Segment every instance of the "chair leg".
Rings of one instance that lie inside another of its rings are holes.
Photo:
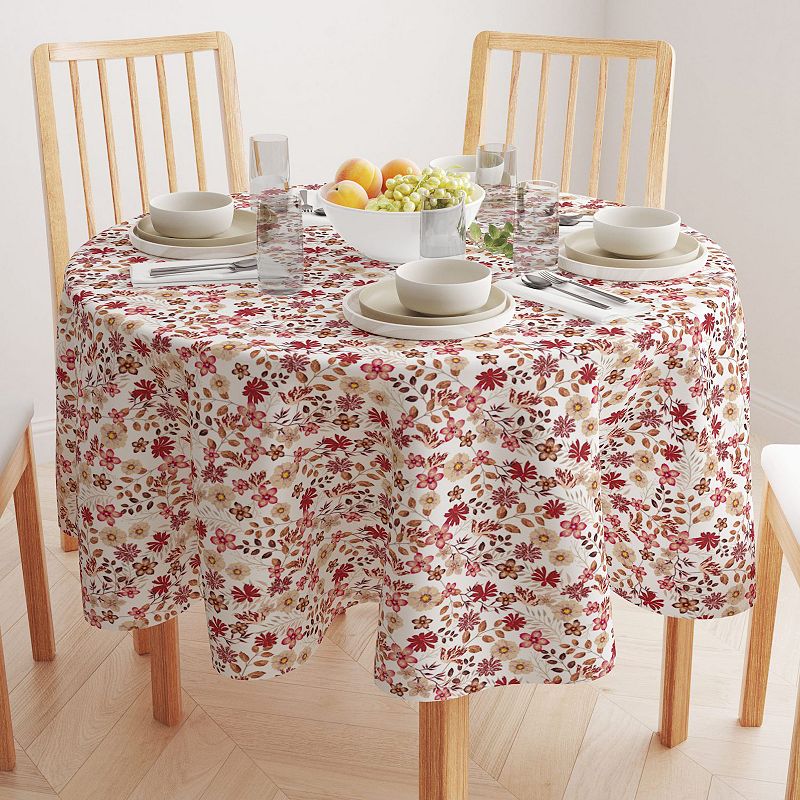
[[[133,630],[133,640],[135,652],[139,655],[146,655],[151,653],[150,628],[138,628]]]
[[[759,727],[763,721],[765,703],[782,562],[782,550],[767,517],[765,504],[759,535],[756,566],[757,576],[757,598],[751,614],[740,708],[740,724],[745,727]]]
[[[5,664],[2,645],[2,639],[0,636],[0,770],[5,771],[13,770],[16,762],[15,744],[14,740],[7,682]]]
[[[463,697],[445,701],[420,703],[419,712],[419,800],[467,800],[468,790],[469,710],[469,697]]]
[[[55,656],[55,645],[40,509],[30,428],[25,434],[28,463],[14,491],[14,498],[24,585],[33,658],[38,661],[51,661]]]
[[[167,726],[177,725],[182,719],[182,709],[178,622],[177,616],[150,628],[151,666],[151,678],[153,717]]]
[[[800,692],[797,699],[789,764],[785,796],[785,800],[800,800]]]
[[[662,676],[660,722],[660,740],[662,745],[671,748],[681,743],[687,738],[691,680],[694,621],[690,619],[667,617],[665,623]]]
[[[79,547],[78,538],[61,532],[61,547],[63,552],[73,552],[78,550]]]

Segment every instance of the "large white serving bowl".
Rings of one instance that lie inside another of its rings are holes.
[[[150,218],[153,226],[160,235],[183,239],[199,239],[221,234],[230,228],[233,220],[234,206],[232,198],[228,195],[214,192],[200,191],[185,191],[160,195],[150,200]]]
[[[605,207],[595,213],[593,226],[595,241],[600,248],[614,254],[634,258],[644,258],[663,253],[675,247],[680,233],[680,218],[678,214],[662,209],[647,207]]]
[[[453,258],[418,259],[402,264],[395,270],[395,285],[399,299],[403,306],[419,313],[434,316],[464,315],[486,305],[491,288],[492,272],[490,268],[476,261]]]
[[[328,202],[325,197],[326,184],[318,193],[318,199],[334,229],[349,244],[368,258],[391,263],[401,263],[420,259],[420,212],[390,212],[355,209]],[[467,227],[474,221],[485,195],[482,187],[476,187],[476,199],[465,205],[465,222]]]

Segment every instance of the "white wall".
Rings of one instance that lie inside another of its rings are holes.
[[[485,0],[405,0],[400,4],[358,0],[271,2],[157,2],[146,0],[129,6],[97,0],[45,1],[21,6],[0,25],[0,46],[4,55],[0,91],[3,190],[0,194],[0,254],[3,276],[0,291],[0,339],[6,362],[0,392],[21,387],[35,399],[37,427],[43,437],[40,458],[47,458],[54,410],[49,277],[29,60],[34,46],[41,42],[123,38],[221,29],[231,34],[236,52],[244,133],[283,132],[289,136],[294,181],[328,180],[340,160],[359,154],[381,163],[395,156],[409,156],[423,163],[438,155],[461,152],[471,41],[483,29],[597,36],[603,31],[603,5],[595,0],[492,2]],[[126,147],[131,136],[121,64],[109,66],[122,177],[132,179],[125,192],[127,215],[137,214],[134,163]],[[156,94],[144,86],[152,74],[143,66],[139,76],[154,167],[161,168]],[[72,186],[66,202],[75,210],[70,219],[73,248],[82,242],[80,179],[76,162],[64,153],[65,178]],[[102,139],[90,136],[96,120],[87,119],[98,204],[107,193]],[[191,140],[185,117],[175,129],[180,171],[191,189]],[[71,126],[69,85],[64,74],[56,81],[57,107]],[[168,66],[173,103],[181,105],[184,80],[179,62]],[[96,99],[96,76],[87,67],[80,72],[87,110]],[[211,164],[211,189],[224,184],[222,166]],[[64,150],[74,148],[74,134],[69,126],[63,128]],[[211,129],[206,135],[209,162],[219,135]],[[205,65],[199,65],[201,81],[212,76]],[[151,182],[151,195],[164,188],[163,183]]]
[[[797,348],[800,313],[800,256],[788,243],[800,227],[797,198],[800,181],[800,54],[796,39],[800,28],[800,5],[794,0],[776,0],[759,4],[743,0],[608,0],[606,7],[606,34],[621,38],[658,38],[670,41],[676,52],[676,73],[667,204],[723,245],[736,263],[746,315],[751,361],[754,429],[767,439],[800,442],[800,361]]]

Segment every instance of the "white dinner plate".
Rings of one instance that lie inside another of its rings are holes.
[[[612,281],[641,282],[649,282],[665,280],[686,276],[697,272],[705,265],[707,258],[707,249],[701,242],[697,257],[682,264],[662,266],[645,266],[641,264],[637,267],[613,267],[602,265],[590,264],[573,259],[566,255],[564,243],[560,245],[558,263],[563,270],[581,276]]]
[[[669,251],[652,257],[642,258],[627,258],[615,255],[599,247],[595,240],[593,229],[589,228],[569,234],[563,240],[566,256],[576,261],[581,261],[589,264],[620,268],[627,267],[639,269],[646,267],[663,267],[686,263],[695,259],[699,256],[700,243],[691,235],[681,232],[676,246]]]
[[[361,314],[358,296],[365,287],[360,287],[351,291],[343,300],[342,307],[345,318],[356,328],[392,339],[400,339],[437,341],[466,338],[488,334],[506,325],[514,317],[515,303],[513,296],[503,292],[507,299],[500,311],[493,316],[476,321],[459,324],[440,325],[432,324],[401,324],[377,320]]]
[[[237,209],[234,213],[233,221],[230,228],[225,232],[207,238],[187,239],[165,236],[157,232],[152,223],[150,215],[143,216],[134,226],[134,230],[139,238],[155,243],[167,246],[202,248],[225,246],[255,241],[256,235],[256,215],[253,211],[245,209]]]
[[[218,259],[241,257],[256,254],[256,239],[236,244],[231,244],[212,247],[200,247],[159,244],[142,238],[136,233],[135,226],[129,230],[129,240],[136,249],[147,254],[161,258],[174,259],[183,259],[196,260],[199,256],[203,259]]]
[[[491,287],[489,298],[484,306],[468,314],[452,316],[428,316],[408,309],[399,301],[394,276],[363,287],[359,295],[360,310],[363,315],[379,321],[408,325],[453,325],[479,321],[498,314],[505,308],[507,294],[497,286]]]

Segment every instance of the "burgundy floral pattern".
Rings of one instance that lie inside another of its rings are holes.
[[[61,529],[78,537],[86,617],[99,628],[125,628],[161,623],[199,596],[205,601],[213,661],[219,672],[240,679],[268,677],[291,670],[310,657],[332,619],[355,602],[377,600],[380,606],[375,681],[396,695],[439,700],[510,682],[574,682],[605,675],[615,660],[610,591],[661,614],[697,619],[733,614],[748,608],[755,596],[748,440],[748,370],[743,318],[732,264],[711,241],[709,265],[695,277],[615,288],[652,305],[652,313],[624,324],[598,325],[519,299],[515,321],[491,335],[462,341],[420,342],[386,340],[351,328],[339,309],[346,292],[386,275],[387,265],[362,258],[328,228],[305,229],[306,289],[293,297],[266,297],[255,284],[132,289],[127,267],[142,256],[127,244],[125,225],[101,233],[76,253],[68,268],[58,327],[58,487]],[[500,258],[489,258],[499,272],[508,265]]]

